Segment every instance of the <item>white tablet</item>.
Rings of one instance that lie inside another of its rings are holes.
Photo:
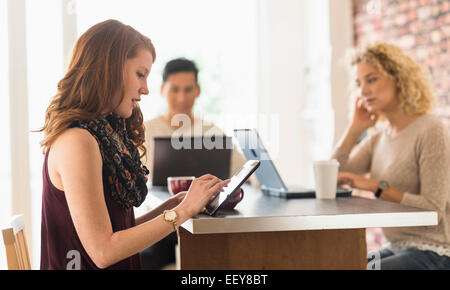
[[[206,211],[205,213],[212,216],[230,199],[237,193],[237,191],[242,185],[253,173],[260,165],[260,161],[256,160],[248,160],[238,172],[234,174],[229,183],[224,189],[224,191],[218,194],[217,197],[206,206]]]

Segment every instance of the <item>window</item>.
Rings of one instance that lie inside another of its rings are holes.
[[[165,100],[160,96],[160,87],[162,80],[161,72],[166,62],[174,58],[182,56],[194,60],[200,69],[199,80],[202,90],[201,96],[197,100],[194,111],[201,116],[215,123],[231,134],[236,121],[235,114],[256,115],[256,90],[257,10],[256,0],[250,1],[231,0],[227,1],[194,0],[146,1],[133,0],[129,1],[117,1],[105,0],[97,1],[79,0],[76,7],[79,36],[94,24],[112,18],[132,26],[150,38],[155,46],[157,57],[149,77],[149,96],[142,97],[141,106],[145,119],[150,119],[165,112],[166,108]]]

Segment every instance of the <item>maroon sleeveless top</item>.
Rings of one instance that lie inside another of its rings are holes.
[[[49,177],[48,170],[48,150],[45,156],[43,167],[43,185],[42,208],[41,237],[41,269],[75,269],[79,263],[79,269],[84,270],[99,269],[91,259],[83,247],[75,229],[69,210],[64,191],[57,189],[52,183]],[[106,182],[104,180],[104,195],[113,230],[113,232],[127,229],[136,225],[133,207],[127,210],[122,210],[112,199]],[[106,269],[141,269],[139,254],[136,254],[117,263]]]

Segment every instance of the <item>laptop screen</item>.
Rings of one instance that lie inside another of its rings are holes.
[[[232,146],[232,142],[231,137],[215,136],[202,136],[198,137],[182,137],[182,139],[175,137],[154,137],[154,160],[152,176],[152,184],[158,186],[163,186],[167,185],[167,177],[186,176],[192,176],[199,177],[208,173],[223,179],[229,178]]]
[[[255,129],[234,129],[235,137],[236,137],[247,160],[257,160],[261,161],[259,168],[255,173],[260,184],[262,188],[264,187],[268,188],[288,190],[287,189],[280,176],[274,164],[270,158],[268,153]]]

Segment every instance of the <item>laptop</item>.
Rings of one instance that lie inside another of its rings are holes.
[[[232,141],[231,137],[219,136],[201,136],[197,137],[154,137],[154,153],[152,179],[152,186],[167,186],[167,177],[174,176],[192,176],[199,177],[207,173],[216,176],[221,179],[228,179],[230,174],[230,167],[232,147]]]
[[[315,193],[314,189],[302,186],[289,188],[284,183],[260,138],[256,129],[235,129],[234,132],[236,138],[245,156],[249,160],[260,160],[261,164],[255,174],[261,186],[261,190],[264,194],[284,198],[315,198]],[[338,188],[336,194],[337,197],[351,197],[352,189]]]

